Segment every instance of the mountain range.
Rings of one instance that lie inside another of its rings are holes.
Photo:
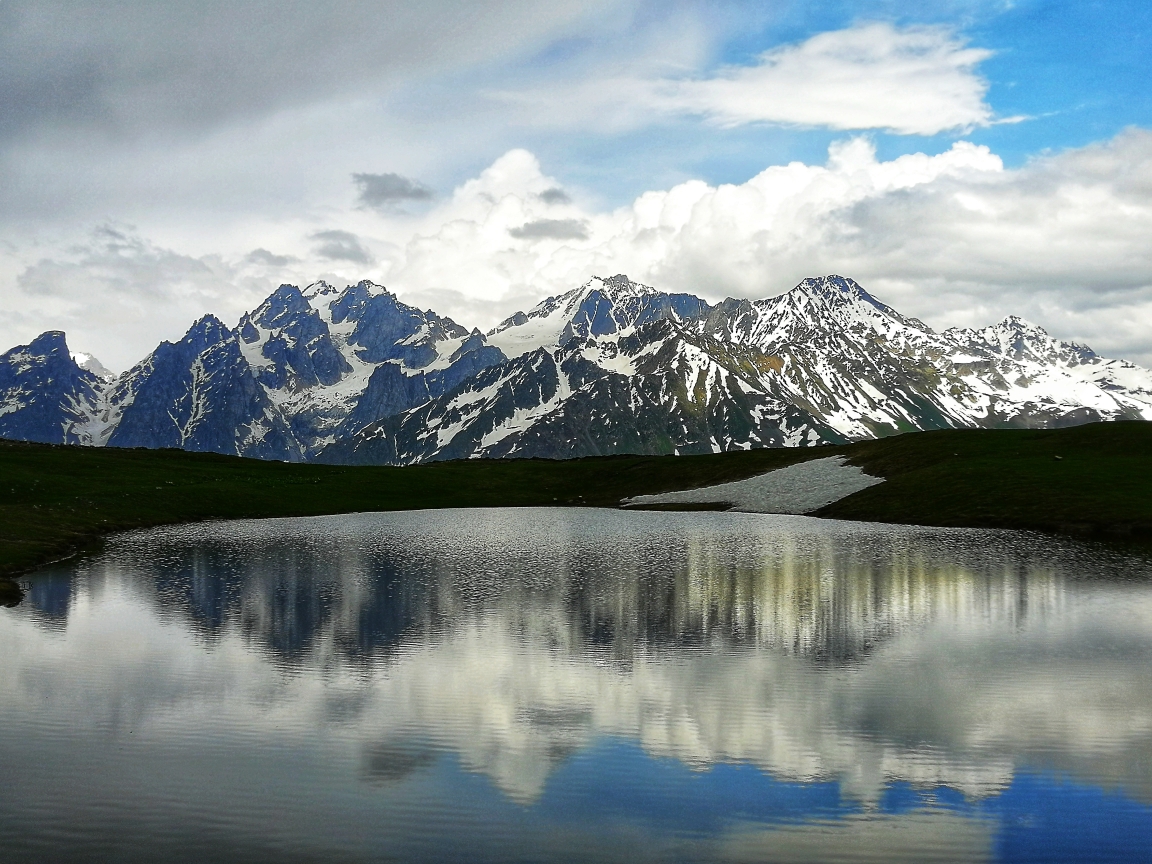
[[[621,453],[681,454],[838,443],[921,429],[973,427],[1056,427],[1100,420],[1152,419],[1152,372],[1125,361],[1101,358],[1086,346],[1054,339],[1042,329],[1015,316],[983,329],[936,330],[881,303],[851,279],[835,276],[807,279],[783,295],[755,301],[729,299],[714,305],[692,295],[665,293],[620,276],[598,279],[510,317],[486,334],[405,304],[383,287],[366,280],[340,290],[322,281],[303,289],[284,284],[231,328],[210,314],[196,322],[178,343],[164,342],[124,374],[112,375],[92,356],[70,353],[63,332],[50,331],[0,356],[0,438],[94,446],[173,447],[269,459],[350,464],[407,464],[455,458],[572,457]]]

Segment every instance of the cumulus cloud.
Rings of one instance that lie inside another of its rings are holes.
[[[714,300],[729,296],[757,298],[781,293],[806,276],[836,272],[852,276],[901,310],[939,327],[989,323],[1009,313],[1025,314],[1061,337],[1084,339],[1100,351],[1152,364],[1152,346],[1144,323],[1152,311],[1152,168],[1152,133],[1132,129],[1110,142],[1039,159],[1019,169],[1007,169],[989,148],[961,141],[938,155],[912,154],[881,162],[867,138],[856,138],[834,144],[824,165],[774,165],[742,184],[714,186],[691,180],[664,191],[651,191],[612,212],[583,211],[569,204],[565,218],[586,227],[586,240],[550,246],[508,243],[509,234],[555,218],[539,196],[554,184],[527,151],[511,151],[429,214],[403,249],[389,282],[403,291],[454,290],[491,302],[487,325],[525,305],[525,299],[568,291],[590,276],[621,272],[666,290],[689,291]]]
[[[342,230],[328,230],[316,232],[311,235],[313,240],[320,241],[313,251],[320,258],[337,261],[346,261],[359,264],[368,265],[372,264],[374,260],[372,255],[364,246],[356,235],[350,232]]]
[[[395,173],[376,174],[356,173],[351,176],[359,191],[358,199],[361,205],[377,208],[387,207],[403,201],[428,201],[434,196],[430,188],[419,182]]]

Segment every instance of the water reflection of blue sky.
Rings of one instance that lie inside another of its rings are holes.
[[[842,794],[838,781],[799,783],[778,780],[749,765],[721,765],[696,773],[675,760],[654,759],[630,742],[604,742],[557,772],[555,794],[551,785],[538,804],[545,819],[561,821],[572,818],[592,825],[623,816],[650,825],[655,832],[720,835],[735,829],[738,835],[759,825],[776,827],[781,823],[816,823],[827,833],[855,834],[852,827],[863,821],[886,822],[902,816],[920,817],[926,825],[939,826],[958,816],[973,823],[972,841],[987,835],[989,858],[1004,861],[1057,861],[1080,862],[1132,860],[1136,850],[1152,851],[1152,807],[1121,794],[1051,773],[1016,772],[1007,788],[985,799],[973,800],[946,786],[918,788],[905,781],[890,781],[873,808]],[[568,790],[584,789],[588,796],[576,802]],[[606,775],[617,781],[606,788],[601,782]],[[917,845],[931,839],[918,835]]]

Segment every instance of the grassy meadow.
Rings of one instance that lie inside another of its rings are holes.
[[[491,506],[616,506],[623,497],[733,481],[812,458],[838,454],[887,481],[830,505],[815,515],[833,518],[944,526],[1017,528],[1095,536],[1144,538],[1152,536],[1152,423],[1121,422],[1051,430],[951,430],[914,433],[844,446],[763,450],[699,456],[617,456],[569,460],[469,460],[408,467],[347,467],[277,463],[182,451],[68,447],[0,441],[0,574],[14,574],[95,546],[103,535],[133,528],[197,520],[318,515],[362,511]]]

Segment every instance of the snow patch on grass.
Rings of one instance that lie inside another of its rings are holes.
[[[622,506],[641,507],[656,505],[731,504],[731,511],[804,515],[871,486],[882,483],[884,479],[866,474],[858,467],[845,464],[845,456],[836,456],[807,461],[743,480],[689,490],[645,495],[622,499]]]

